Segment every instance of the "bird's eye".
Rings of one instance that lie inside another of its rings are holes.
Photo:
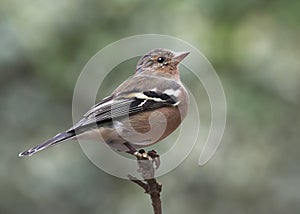
[[[157,60],[158,63],[163,63],[165,60],[165,58],[163,57],[158,57]]]

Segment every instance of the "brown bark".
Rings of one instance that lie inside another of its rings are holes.
[[[127,176],[130,180],[144,189],[145,193],[149,194],[152,202],[152,206],[154,211],[154,214],[162,214],[161,201],[160,197],[160,193],[162,190],[162,184],[161,184],[156,180],[155,175],[155,167],[158,168],[159,166],[159,158],[158,154],[154,151],[153,150],[147,153],[138,153],[136,154],[138,166],[138,170],[143,178],[143,181],[137,178],[130,175]]]

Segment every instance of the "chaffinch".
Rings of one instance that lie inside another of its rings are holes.
[[[115,150],[132,153],[136,152],[136,149],[148,146],[160,141],[173,132],[180,124],[187,114],[188,104],[188,95],[187,91],[181,82],[178,69],[178,65],[190,52],[176,52],[164,49],[156,49],[147,53],[138,61],[135,74],[124,82],[110,95],[95,105],[85,114],[81,120],[68,130],[59,134],[39,145],[20,153],[19,156],[31,155],[54,145],[73,139],[78,139],[103,141]]]

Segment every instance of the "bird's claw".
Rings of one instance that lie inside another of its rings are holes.
[[[150,156],[152,158],[153,164],[154,164],[156,169],[158,169],[160,165],[160,157],[156,151],[154,150],[152,150],[147,153],[149,157]]]
[[[148,151],[150,152],[144,152],[146,151],[142,149],[140,150],[135,152],[134,155],[138,160],[142,160],[151,161],[152,163],[155,167],[155,169],[158,169],[160,165],[160,158],[156,151],[154,150]]]

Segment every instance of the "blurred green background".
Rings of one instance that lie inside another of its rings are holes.
[[[0,4],[0,134],[1,143],[0,156],[0,213],[45,213],[120,213],[125,214],[152,213],[149,199],[135,184],[111,176],[96,168],[85,156],[77,143],[68,143],[27,158],[18,158],[17,153],[39,143],[71,125],[72,121],[71,111],[73,90],[78,76],[86,63],[97,51],[116,40],[136,34],[153,33],[172,35],[187,41],[202,51],[214,66],[223,84],[228,104],[228,119],[223,141],[218,151],[208,164],[202,167],[197,166],[198,153],[191,156],[177,169],[159,179],[164,185],[162,196],[164,213],[214,214],[255,213],[300,213],[300,146],[299,142],[300,136],[300,27],[300,1],[263,0],[245,1],[228,0],[149,1],[130,1],[126,0],[110,1],[71,0],[37,1],[31,0],[15,1],[2,0]],[[127,76],[123,75],[117,81],[122,82]],[[107,93],[113,89],[107,88]]]

